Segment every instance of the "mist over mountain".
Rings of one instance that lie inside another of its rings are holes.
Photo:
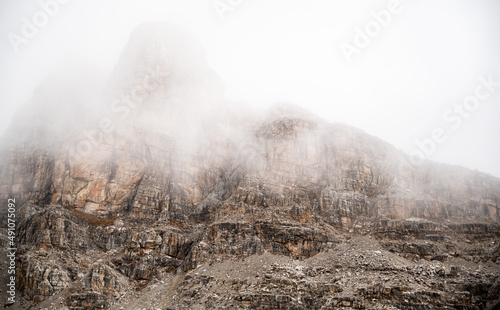
[[[348,125],[328,122],[298,106],[280,103],[265,111],[225,100],[223,83],[207,65],[202,48],[194,36],[170,23],[144,23],[133,32],[110,78],[104,83],[81,70],[80,66],[61,68],[48,77],[17,114],[3,141],[0,174],[0,195],[3,200],[15,198],[18,209],[18,253],[16,285],[20,295],[16,309],[159,309],[328,309],[342,307],[377,309],[498,309],[500,292],[500,179],[479,172],[429,161],[417,166],[411,164],[408,155],[379,139]]]

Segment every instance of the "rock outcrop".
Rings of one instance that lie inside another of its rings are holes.
[[[282,104],[263,112],[225,102],[220,81],[207,66],[197,41],[171,25],[150,23],[139,27],[133,34],[105,90],[90,109],[64,110],[68,117],[60,121],[56,114],[45,113],[43,123],[34,115],[20,112],[16,118],[34,126],[13,126],[8,134],[17,139],[5,139],[1,149],[0,199],[15,198],[18,209],[16,284],[22,299],[12,307],[20,309],[280,309],[325,309],[344,308],[367,309],[499,309],[500,180],[483,173],[431,162],[412,167],[407,155],[381,140],[346,125],[331,124],[298,107]],[[59,108],[72,98],[70,94],[48,104],[41,95],[55,90],[42,86],[28,106]]]

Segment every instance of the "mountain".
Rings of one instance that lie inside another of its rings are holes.
[[[18,292],[14,309],[326,309],[342,308],[369,309],[500,309],[500,179],[468,169],[430,162],[413,167],[406,154],[383,141],[348,125],[330,123],[297,106],[281,103],[265,111],[226,101],[222,83],[205,62],[203,49],[192,35],[169,23],[147,23],[135,29],[103,91],[92,83],[92,75],[81,76],[78,72],[54,72],[19,112],[3,141],[0,174],[0,195],[3,201],[15,198],[17,223],[16,284]],[[7,240],[7,223],[4,223],[2,240]],[[7,218],[7,208],[1,214]]]

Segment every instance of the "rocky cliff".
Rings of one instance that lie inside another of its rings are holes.
[[[321,309],[349,308],[364,309],[500,309],[500,180],[483,173],[430,162],[415,167],[408,163],[408,156],[383,141],[344,124],[332,124],[293,105],[278,105],[264,112],[225,101],[221,83],[205,63],[203,52],[196,39],[171,25],[150,23],[140,26],[133,34],[103,92],[92,95],[88,106],[77,105],[81,93],[69,91],[79,79],[67,78],[69,86],[58,84],[61,94],[52,86],[57,77],[49,77],[15,119],[1,146],[0,195],[3,201],[15,197],[18,208],[16,284],[20,298],[12,307],[19,309]]]

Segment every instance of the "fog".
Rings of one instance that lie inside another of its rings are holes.
[[[92,96],[92,90],[97,90],[101,82],[109,79],[134,29],[145,22],[166,20],[188,29],[199,41],[209,66],[220,78],[224,94],[232,104],[262,108],[281,102],[290,102],[301,106],[329,121],[346,123],[359,128],[392,144],[408,153],[446,163],[461,165],[500,177],[500,140],[500,90],[496,81],[500,81],[500,2],[493,0],[467,1],[463,0],[423,1],[311,1],[217,0],[163,1],[157,0],[135,1],[20,1],[4,0],[0,5],[0,97],[0,133],[4,133],[10,125],[16,111],[31,98],[42,81],[52,84],[47,96],[64,96],[70,85],[80,85],[71,91],[77,104],[63,108],[92,110],[106,99]],[[63,72],[84,70],[84,81],[72,82]],[[53,105],[59,116],[64,117],[62,106]],[[30,31],[26,30],[26,23],[41,24]],[[40,12],[46,12],[47,20],[40,19]]]

